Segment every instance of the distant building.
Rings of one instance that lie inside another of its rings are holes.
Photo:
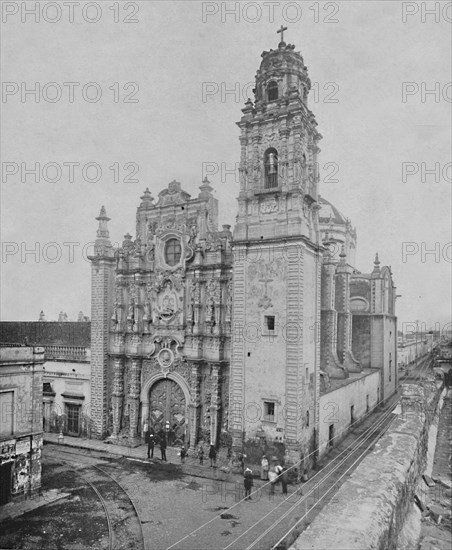
[[[27,341],[31,345],[41,345],[45,354],[45,361],[42,368],[43,372],[42,382],[43,386],[42,398],[43,408],[43,431],[48,432],[61,432],[73,436],[89,436],[91,432],[90,413],[91,391],[90,338],[90,322],[37,322],[0,322],[0,341],[10,343]]]
[[[38,489],[41,485],[42,415],[42,366],[44,362],[44,349],[40,347],[10,346],[2,344],[0,348],[0,506],[15,497],[27,496]]]

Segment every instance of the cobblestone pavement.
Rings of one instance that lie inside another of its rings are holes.
[[[163,550],[178,542],[195,529],[212,520],[210,524],[176,546],[179,550],[188,548],[195,550],[225,548],[234,538],[239,525],[252,525],[266,512],[274,509],[277,504],[282,503],[281,512],[287,509],[292,503],[283,499],[279,486],[274,497],[269,497],[266,490],[252,500],[239,503],[222,518],[218,517],[232,505],[243,498],[243,485],[241,476],[229,481],[204,478],[185,473],[179,464],[163,463],[159,460],[147,461],[129,457],[116,457],[95,451],[83,451],[46,444],[43,454],[43,485],[46,489],[71,495],[52,504],[43,499],[40,508],[26,511],[20,516],[2,521],[0,536],[0,548],[51,549],[73,550],[89,548],[96,550],[108,548],[108,532],[103,510],[95,493],[83,482],[83,471],[78,470],[73,461],[77,461],[81,465],[98,464],[124,487],[136,506],[140,517],[147,550]],[[212,477],[214,469],[204,464],[204,468]],[[256,488],[262,483],[256,480]]]
[[[60,501],[57,505],[49,505],[44,501],[42,507],[2,524],[4,532],[0,534],[0,548],[57,548],[74,550],[88,547],[94,550],[102,550],[108,547],[106,520],[97,496],[84,482],[73,461],[82,465],[97,463],[123,485],[138,510],[146,543],[146,550],[158,550],[173,547],[178,550],[224,549],[231,545],[231,550],[244,548],[300,499],[300,486],[289,485],[288,498],[283,498],[279,484],[274,496],[269,495],[268,487],[264,487],[249,501],[242,501],[244,495],[243,478],[238,469],[228,469],[226,453],[220,454],[217,468],[210,468],[208,458],[201,467],[197,458],[189,455],[183,466],[175,448],[167,449],[168,463],[159,460],[159,448],[155,449],[154,460],[146,461],[147,447],[143,445],[135,448],[120,447],[95,440],[65,437],[64,444],[58,445],[58,434],[45,434],[45,443],[43,455],[43,489],[70,493],[71,497]],[[305,498],[300,509],[287,518],[284,532],[305,512],[308,502]],[[268,549],[283,533],[274,532],[257,545],[256,549]],[[318,513],[324,504],[318,501],[319,495],[315,493],[309,498],[309,506],[314,506],[312,514]],[[336,454],[355,439],[358,433],[351,433],[333,450]],[[236,538],[263,518],[260,528],[249,533],[233,545]],[[313,479],[302,485],[304,493],[318,482]],[[376,419],[369,417],[357,431],[362,431]],[[254,490],[261,488],[264,482],[255,479]]]

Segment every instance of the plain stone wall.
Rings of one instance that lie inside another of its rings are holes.
[[[400,415],[390,429],[337,492],[334,501],[327,505],[290,548],[294,550],[324,550],[329,547],[338,550],[397,550],[397,536],[400,531],[409,508],[412,504],[417,480],[424,469],[428,439],[428,430],[443,386],[432,383],[427,386],[403,385],[402,390],[402,400],[405,404]],[[407,386],[413,391],[404,391]],[[422,396],[425,388],[426,397]]]
[[[378,389],[380,381],[380,373],[375,371],[359,379],[350,379],[350,383],[337,389],[320,396],[319,419],[319,454],[322,455],[325,451],[327,447],[329,438],[329,426],[334,423],[334,444],[336,444],[350,427],[351,421],[350,409],[354,404],[354,416],[356,421],[366,414],[367,402],[366,396],[369,395],[369,409],[372,410],[376,405],[378,401]]]
[[[352,351],[355,357],[361,364],[362,368],[369,368],[371,365],[371,356],[370,333],[370,319],[368,315],[364,315],[352,314]]]

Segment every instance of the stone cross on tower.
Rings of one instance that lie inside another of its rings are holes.
[[[287,27],[284,27],[282,24],[279,30],[276,30],[278,31],[276,32],[281,34],[281,43],[284,42],[284,31],[288,30],[287,29]]]

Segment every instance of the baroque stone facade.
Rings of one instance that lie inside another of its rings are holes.
[[[169,424],[174,444],[196,445],[199,440],[215,444],[227,439],[242,450],[248,441],[274,442],[284,446],[287,461],[296,461],[310,457],[318,446],[320,393],[331,391],[331,380],[349,379],[351,373],[367,376],[359,359],[353,353],[352,311],[350,290],[356,271],[353,266],[356,234],[349,221],[319,195],[318,159],[320,135],[314,115],[308,108],[310,81],[302,56],[282,40],[276,50],[265,51],[256,77],[255,98],[246,102],[240,122],[240,185],[236,223],[233,235],[228,224],[218,230],[218,205],[209,182],[204,179],[197,197],[193,198],[174,180],[154,199],[146,188],[136,216],[136,238],[126,234],[121,247],[113,251],[108,236],[106,210],[101,209],[95,255],[91,258],[93,289],[92,328],[92,414],[99,438],[109,433],[113,439],[135,443],[147,423],[158,430]],[[389,271],[390,296],[395,296]],[[386,368],[371,362],[366,368]],[[395,322],[393,303],[389,312]],[[378,330],[388,330],[384,323]]]
[[[169,423],[176,440],[194,446],[204,429],[204,437],[216,444],[221,426],[221,383],[227,364],[226,359],[229,348],[231,315],[230,284],[232,259],[230,226],[217,229],[217,202],[208,181],[204,179],[197,198],[191,198],[175,180],[160,193],[156,203],[148,189],[144,193],[137,211],[136,239],[126,234],[121,247],[113,251],[103,244],[108,253],[104,279],[113,285],[106,288],[107,303],[93,310],[93,331],[108,324],[108,342],[106,352],[103,347],[102,331],[92,339],[93,377],[98,370],[102,373],[102,360],[96,366],[98,348],[109,365],[104,384],[108,396],[106,420],[113,439],[126,439],[132,444],[140,437],[145,424],[150,424],[157,430]],[[102,256],[92,258],[94,296],[100,262],[105,261]],[[99,234],[107,218],[101,210]],[[104,425],[99,424],[99,436],[105,435]]]

